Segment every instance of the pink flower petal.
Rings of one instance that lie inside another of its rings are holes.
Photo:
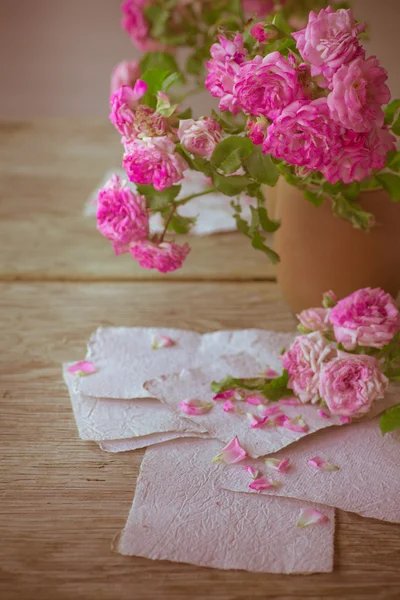
[[[330,415],[325,411],[321,409],[317,409],[319,410],[317,411],[319,415],[320,416],[325,419],[329,419],[330,417]]]
[[[280,413],[281,409],[278,405],[274,405],[270,406],[266,406],[268,407],[261,406],[259,407],[259,411],[261,415],[261,416],[265,417],[266,416],[276,415]]]
[[[148,86],[147,85],[143,80],[138,79],[135,83],[133,90],[137,99],[140,99],[147,91]]]
[[[236,435],[221,451],[217,456],[212,459],[212,462],[223,462],[226,464],[232,464],[237,463],[247,457],[247,453],[241,446]]]
[[[286,421],[287,423],[288,418],[286,415],[282,414],[278,414],[274,416],[273,417],[271,421],[272,425],[279,427],[285,426]]]
[[[286,429],[296,432],[307,432],[309,428],[301,416],[299,416],[292,419],[287,418],[283,425]]]
[[[265,464],[272,469],[281,473],[283,473],[287,471],[289,467],[290,463],[290,459],[288,458],[282,459],[269,458],[265,459]]]
[[[226,412],[234,412],[236,411],[236,407],[232,400],[229,399],[224,402],[223,409]]]
[[[256,405],[261,405],[265,404],[266,400],[266,399],[258,395],[250,395],[246,397],[246,401],[248,404],[258,406]]]
[[[301,403],[297,398],[293,397],[291,398],[284,398],[280,400],[279,399],[279,404],[291,406],[297,406],[301,404]]]
[[[76,374],[79,376],[84,376],[96,372],[96,368],[94,364],[90,361],[84,360],[86,361],[80,361],[71,365],[67,368],[67,372],[74,374]]]
[[[340,470],[340,468],[326,461],[322,458],[318,456],[315,457],[308,460],[307,459],[307,463],[313,470],[317,471],[332,472],[339,470]]]
[[[264,374],[265,377],[268,378],[275,378],[279,375],[277,371],[271,368],[267,368]]]
[[[232,399],[233,398],[235,394],[235,390],[226,390],[226,391],[218,393],[213,397],[213,400],[216,401]]]
[[[315,524],[319,524],[327,522],[329,520],[327,516],[323,514],[319,511],[310,507],[305,508],[301,509],[298,522],[297,523],[297,527],[302,528]]]
[[[246,465],[244,468],[250,475],[254,481],[255,478],[256,480],[258,476],[258,472],[256,468],[250,465]]]
[[[253,490],[258,491],[270,489],[277,486],[272,481],[267,478],[263,476],[257,478],[251,483],[249,484],[249,488]]]
[[[161,349],[174,346],[175,345],[175,341],[170,338],[171,337],[165,336],[155,335],[153,338],[152,345],[152,349],[155,350]]]
[[[197,416],[205,414],[210,411],[214,407],[213,403],[208,403],[195,399],[189,399],[180,403],[180,408],[185,414],[193,416]]]
[[[247,415],[250,421],[250,424],[251,428],[260,428],[264,426],[267,422],[268,421],[268,417],[260,417],[256,415],[250,414],[252,413],[247,413]]]
[[[340,422],[343,424],[349,424],[353,421],[352,420],[350,417],[346,416],[343,416],[341,417],[340,418]]]

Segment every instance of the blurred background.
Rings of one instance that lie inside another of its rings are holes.
[[[113,66],[121,60],[139,56],[130,40],[120,27],[120,0],[0,0],[0,79],[2,83],[0,97],[0,118],[20,118],[66,116],[108,116],[109,78]],[[398,51],[400,0],[351,0],[357,18],[368,22],[370,29],[370,40],[367,45],[369,54],[378,54],[382,64],[389,72],[389,83],[393,97],[400,97],[400,70],[398,64]],[[205,114],[204,100],[197,99],[198,107]]]

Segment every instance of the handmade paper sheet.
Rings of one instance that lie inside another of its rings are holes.
[[[382,436],[379,427],[379,419],[376,418],[348,426],[320,432],[298,442],[294,445],[273,455],[277,459],[290,458],[290,465],[286,473],[280,473],[268,468],[263,459],[245,462],[254,466],[261,476],[265,475],[280,483],[279,487],[261,493],[319,502],[368,517],[400,523],[400,470],[399,451],[400,437],[398,431]],[[221,465],[218,474],[221,488],[243,492],[255,493],[249,487],[252,479],[240,463],[236,465]],[[306,462],[317,456],[340,469],[335,471],[314,470]]]
[[[210,439],[210,435],[206,433],[182,432],[166,432],[164,433],[156,433],[132,438],[116,440],[107,440],[99,442],[99,445],[102,450],[112,453],[116,453],[130,451],[147,447],[153,445],[180,438],[192,437]]]
[[[223,569],[242,569],[255,572],[286,573],[332,572],[333,559],[334,509],[315,505],[329,520],[324,523],[300,529],[296,525],[300,510],[310,504],[289,499],[238,494],[212,487],[216,466],[210,462],[221,445],[216,441],[187,439],[150,447],[146,452],[136,488],[135,497],[127,523],[117,543],[117,549],[122,554],[167,560]]]
[[[231,205],[231,199],[217,191],[202,197],[195,198],[186,205],[181,206],[179,210],[180,214],[185,217],[197,217],[196,222],[190,233],[191,235],[202,236],[218,233],[236,231],[236,226]],[[193,171],[186,171],[178,199],[208,189],[209,185],[205,176],[201,173]],[[98,186],[90,195],[84,209],[85,216],[96,216],[98,192],[116,172],[123,180],[127,180],[126,172],[122,169],[117,168],[107,172]],[[150,222],[151,231],[155,233],[164,231],[164,223],[158,213],[151,217]],[[247,219],[251,216],[249,207],[252,203],[251,199],[243,198],[241,202],[243,207],[243,218]],[[136,186],[131,182],[127,182],[132,191],[136,191]]]
[[[246,330],[213,332],[202,335],[192,331],[162,328],[121,328],[99,328],[91,337],[88,347],[87,358],[95,364],[96,372],[87,377],[77,379],[78,391],[86,396],[101,398],[131,399],[149,397],[150,393],[142,387],[145,382],[158,376],[194,367],[211,365],[223,355],[245,352],[253,357],[264,369],[267,365],[277,370],[282,369],[279,357],[282,348],[289,345],[295,334],[281,333],[254,329]],[[174,346],[156,350],[152,349],[153,341],[161,336],[167,336],[174,341]]]

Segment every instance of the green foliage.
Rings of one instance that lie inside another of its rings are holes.
[[[170,73],[179,72],[179,68],[177,63],[175,59],[171,54],[164,52],[147,52],[143,57],[140,62],[141,73],[143,73],[151,69],[158,69],[162,71]]]
[[[400,152],[396,151],[389,151],[387,155],[387,167],[392,171],[399,172],[400,170]]]
[[[252,142],[249,138],[236,136],[230,136],[221,141],[215,148],[211,157],[211,164],[215,167],[221,169],[226,175],[236,171],[241,167],[243,159],[245,159],[252,153],[254,146]]]
[[[377,174],[376,178],[383,187],[389,194],[392,200],[396,202],[400,201],[400,176],[393,173],[382,173],[378,175]]]
[[[324,199],[324,195],[322,189],[317,192],[308,189],[304,189],[303,192],[304,197],[316,207],[318,207],[323,203]]]
[[[220,125],[226,134],[235,135],[244,131],[245,127],[245,123],[243,115],[239,115],[235,116],[228,111],[224,111],[223,114],[212,110],[212,116]]]
[[[264,384],[264,385],[261,391],[263,395],[271,401],[278,401],[282,398],[294,395],[292,390],[288,388],[289,378],[286,368],[280,377],[278,377]]]
[[[187,234],[192,228],[196,221],[196,217],[184,217],[175,212],[170,221],[168,226],[168,230],[171,230],[178,234]]]
[[[400,428],[400,404],[398,404],[388,409],[381,415],[380,420],[380,428],[383,435],[390,432]]]
[[[292,390],[287,387],[289,379],[287,371],[284,369],[282,376],[272,379],[267,379],[262,377],[258,378],[236,378],[229,376],[219,382],[213,381],[211,384],[211,389],[215,394],[222,393],[228,390],[237,389],[249,391],[258,391],[270,401],[278,401],[282,398],[294,395]]]
[[[251,179],[246,176],[236,175],[225,176],[220,174],[216,172],[212,172],[212,179],[213,183],[217,190],[224,194],[228,196],[237,196],[241,193],[245,191],[248,185],[252,182]]]
[[[370,213],[362,209],[362,208],[358,203],[347,200],[341,193],[332,198],[333,206],[333,211],[335,215],[347,220],[351,222],[356,229],[361,229],[368,232],[374,223],[374,216]]]
[[[139,185],[138,183],[137,188],[138,192],[146,197],[147,205],[153,212],[163,211],[173,202],[182,189],[180,185],[173,186],[162,191],[155,190],[152,185]]]
[[[248,174],[259,183],[268,185],[274,188],[279,178],[279,171],[272,161],[270,156],[263,153],[260,146],[254,147],[253,152],[244,160],[243,165]]]
[[[385,107],[385,121],[384,119],[385,124],[391,126],[394,121],[398,112],[400,111],[400,99],[396,100],[394,100]]]

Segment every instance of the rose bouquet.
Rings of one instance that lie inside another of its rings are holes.
[[[274,232],[280,225],[268,215],[261,186],[275,186],[280,176],[303,191],[306,199],[318,207],[325,199],[331,200],[334,214],[351,221],[355,227],[367,230],[374,225],[374,217],[357,203],[361,190],[384,188],[395,202],[400,199],[400,154],[395,150],[396,135],[400,133],[400,100],[390,101],[390,93],[386,84],[387,74],[375,56],[367,57],[360,38],[366,26],[355,21],[351,10],[328,7],[317,13],[311,12],[305,27],[294,33],[280,11],[273,13],[273,18],[227,21],[210,50],[205,86],[219,102],[219,112],[193,120],[190,109],[183,110],[177,90],[185,79],[172,54],[159,51],[145,54],[139,71],[125,66],[125,74],[130,80],[112,93],[110,118],[120,135],[124,150],[123,165],[131,186],[115,177],[99,192],[98,229],[113,243],[116,253],[129,252],[141,266],[167,272],[181,267],[190,248],[167,238],[170,233],[188,233],[195,220],[181,216],[178,209],[194,197],[217,191],[230,197],[238,229],[250,239],[253,247],[265,252],[274,263],[280,258],[266,243],[266,233]],[[180,184],[187,169],[202,172],[209,183],[199,193],[182,197]],[[133,6],[149,20],[156,3],[139,1],[124,3],[125,27],[133,31]],[[148,226],[150,213],[160,213],[166,225],[162,234],[153,234]],[[245,220],[241,214],[242,204],[251,198],[251,221]],[[113,78],[114,89],[124,79],[118,71]],[[206,10],[207,2],[199,2],[200,10]],[[175,2],[164,5],[168,14]],[[167,38],[160,36],[161,43],[167,44]],[[157,29],[153,20],[152,36]],[[192,2],[185,7],[192,11]]]
[[[212,387],[215,392],[230,398],[238,394],[251,394],[249,402],[259,404],[263,412],[265,403],[293,396],[298,404],[317,404],[320,415],[327,419],[336,414],[345,423],[368,413],[377,401],[382,399],[390,380],[400,380],[400,315],[393,298],[382,290],[366,288],[359,290],[338,302],[333,292],[325,293],[322,307],[304,310],[298,316],[300,333],[290,347],[281,354],[283,374],[266,373],[265,377],[253,379],[237,379],[229,377],[220,382],[214,382]],[[400,404],[387,410],[381,417],[381,429],[384,434],[400,426]],[[276,418],[276,412],[271,407],[262,424],[271,425]],[[296,426],[307,427],[300,417]]]

